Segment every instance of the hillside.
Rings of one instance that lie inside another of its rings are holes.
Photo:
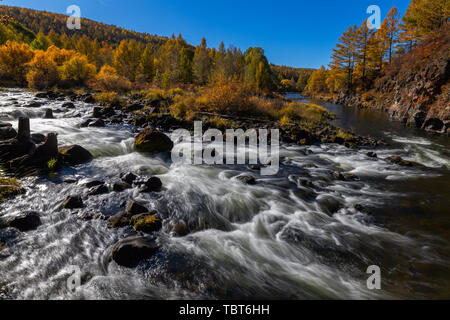
[[[357,95],[349,95],[341,94],[337,102],[352,106],[373,107],[388,111],[392,118],[410,126],[441,133],[450,133],[450,26],[446,25],[439,32],[420,43],[416,48],[394,60],[375,81],[373,89],[368,92]]]
[[[162,37],[145,33],[140,33],[113,26],[87,19],[82,18],[82,26],[81,30],[69,30],[66,26],[67,17],[66,15],[34,10],[32,9],[0,5],[0,16],[11,16],[16,20],[32,31],[37,34],[40,32],[47,34],[52,30],[60,35],[65,34],[69,36],[76,34],[81,37],[86,36],[92,39],[96,39],[100,42],[104,41],[112,45],[117,45],[123,40],[135,40],[144,43],[149,43],[157,45],[162,45],[167,41],[167,37]]]

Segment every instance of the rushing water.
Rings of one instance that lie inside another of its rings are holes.
[[[0,205],[0,215],[12,215],[29,210],[40,211],[43,224],[35,231],[22,233],[11,229],[0,230],[0,241],[6,244],[0,254],[0,296],[16,299],[189,299],[243,298],[302,299],[450,298],[450,262],[449,242],[450,172],[449,138],[429,135],[389,122],[385,115],[371,111],[347,109],[329,104],[323,105],[337,114],[337,124],[361,134],[376,135],[390,142],[389,146],[375,150],[380,158],[396,155],[425,164],[424,168],[404,168],[365,155],[369,150],[352,150],[336,145],[308,146],[281,146],[281,171],[275,177],[262,177],[246,166],[219,167],[173,164],[164,156],[148,157],[133,151],[135,129],[131,126],[109,126],[105,128],[80,128],[79,124],[91,115],[93,106],[78,102],[74,110],[61,109],[62,101],[46,101],[45,106],[31,109],[23,106],[34,100],[34,95],[20,90],[0,91],[0,121],[11,121],[15,125],[19,116],[30,116],[32,132],[58,132],[59,145],[80,144],[96,155],[93,162],[64,170],[55,177],[26,178],[23,182],[29,192]],[[85,208],[77,213],[98,212],[109,215],[120,211],[124,201],[135,199],[160,212],[166,218],[161,236],[163,247],[157,254],[134,269],[123,268],[108,260],[111,248],[117,241],[131,233],[131,229],[108,229],[104,221],[83,221],[73,212],[62,209],[62,203],[69,194],[86,194],[82,179],[98,178],[113,183],[123,171],[159,176],[165,187],[161,193],[141,194],[135,189],[99,196],[84,197]],[[382,290],[371,291],[367,287],[367,267],[378,264],[382,272]],[[170,232],[170,224],[181,219],[199,230],[185,237],[175,237]],[[79,266],[82,272],[82,285],[73,294],[67,290],[66,282],[71,273],[71,266]],[[358,175],[358,181],[335,181],[330,173],[337,170]],[[257,185],[244,185],[235,178],[246,171],[257,178]],[[55,110],[56,119],[42,119],[45,108]],[[77,185],[62,183],[67,176],[81,179]],[[355,203],[363,206],[362,213],[354,208]]]

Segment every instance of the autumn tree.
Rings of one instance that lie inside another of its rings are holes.
[[[255,48],[249,48],[244,55],[245,63],[245,83],[254,89],[259,90],[273,90],[275,86],[274,83],[274,78],[270,66],[262,48],[257,47]]]
[[[328,91],[328,87],[326,82],[327,80],[327,71],[323,65],[321,68],[313,72],[309,80],[308,81],[307,87],[306,89],[309,94],[324,93]]]
[[[24,85],[25,80],[25,76],[28,70],[28,64],[31,60],[33,58],[34,54],[27,44],[8,41],[7,43],[0,48],[0,73],[2,77],[6,77],[15,80],[18,85]]]
[[[152,50],[149,46],[146,46],[145,50],[143,52],[141,59],[141,77],[144,81],[151,82],[152,82],[155,74],[155,69],[154,58]]]
[[[141,58],[143,50],[142,45],[134,40],[127,41],[125,40],[120,43],[119,47],[115,50],[114,55],[114,66],[118,73],[133,82],[135,81],[137,76],[138,76],[141,63]]]
[[[43,33],[39,33],[37,37],[30,43],[30,47],[34,50],[41,50],[45,51],[50,47],[52,43],[50,41]]]
[[[30,69],[26,76],[28,83],[29,87],[34,88],[40,90],[44,89],[49,88],[57,84],[59,80],[58,67],[57,65],[50,55],[43,51],[40,50],[35,52],[35,54],[33,58],[29,64]]]
[[[403,42],[408,43],[411,49],[414,45],[414,44],[421,40],[428,35],[440,29],[445,24],[450,22],[450,1],[446,0],[412,0],[402,20],[401,28],[402,30],[401,38]]]
[[[398,24],[400,18],[396,7],[394,5],[388,13],[386,18],[381,25],[379,32],[381,36],[382,44],[384,46],[387,58],[388,63],[392,63],[392,58],[395,46],[398,40],[398,36],[399,28]]]
[[[353,76],[355,65],[357,61],[358,57],[357,32],[357,26],[353,26],[348,28],[339,39],[335,49],[333,49],[332,61],[330,65],[331,69],[343,71],[345,74],[344,84],[345,83],[348,91],[353,91]]]
[[[206,40],[207,39],[203,38],[200,45],[196,47],[193,60],[193,71],[194,79],[197,84],[203,85],[207,83],[209,79],[211,70],[211,60],[208,52]]]
[[[68,85],[74,86],[83,84],[86,80],[93,78],[96,74],[96,69],[95,65],[91,64],[86,56],[78,54],[67,61],[62,65],[59,69],[60,78],[65,81]]]

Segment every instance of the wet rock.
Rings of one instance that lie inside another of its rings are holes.
[[[101,127],[105,127],[105,122],[101,119],[96,119],[98,120],[91,121],[88,125],[88,127],[96,127],[100,128]]]
[[[17,135],[17,133],[15,129],[10,126],[2,126],[4,127],[0,127],[0,140],[8,140],[16,137]]]
[[[83,207],[83,202],[81,196],[68,196],[63,205],[64,208],[67,209],[78,209]]]
[[[141,192],[156,192],[160,191],[162,187],[162,183],[160,179],[156,177],[152,177],[148,178],[139,178],[134,181],[134,185],[141,186],[142,188]]]
[[[168,136],[161,132],[154,130],[150,128],[146,128],[140,133],[138,135],[135,140],[135,146],[136,150],[147,153],[154,154],[164,152],[170,152],[174,145],[172,141]]]
[[[129,184],[125,182],[117,182],[113,184],[113,191],[118,192],[123,192],[123,191],[131,188],[133,187]]]
[[[123,211],[118,213],[117,213],[109,218],[108,221],[108,227],[111,228],[120,228],[125,227],[130,225],[130,217],[131,217],[127,212]]]
[[[63,104],[62,105],[63,108],[71,109],[75,109],[75,107],[74,103],[70,102],[67,102]]]
[[[366,155],[371,158],[378,158],[378,157],[377,153],[373,152],[368,152]]]
[[[39,215],[39,213],[32,211],[28,212],[26,212],[19,215],[19,216],[8,219],[6,222],[2,223],[0,221],[0,227],[3,223],[3,227],[6,227],[15,228],[22,232],[25,232],[34,230],[41,225],[41,221]]]
[[[236,179],[245,184],[250,185],[255,185],[256,183],[256,178],[250,175],[239,175],[241,176],[237,176]]]
[[[94,97],[90,94],[88,94],[84,97],[83,101],[86,103],[95,103],[96,101]]]
[[[91,153],[82,147],[78,145],[73,145],[71,146],[63,147],[59,149],[59,151],[62,155],[63,161],[64,161],[72,165],[75,165],[87,162],[93,159],[93,157]]]
[[[330,195],[325,194],[317,197],[317,201],[322,210],[327,213],[331,215],[339,211],[343,206],[341,202],[336,198]]]
[[[186,222],[182,220],[178,220],[180,221],[174,221],[170,222],[169,226],[172,231],[175,235],[179,237],[183,237],[189,234],[189,231]]]
[[[113,248],[111,255],[111,260],[115,261],[118,264],[125,267],[131,267],[143,260],[150,258],[158,251],[160,247],[158,244],[156,239],[152,237],[132,236],[119,241]]]
[[[29,108],[38,108],[42,106],[44,104],[40,102],[32,102],[30,103],[29,104],[24,106],[24,107]]]
[[[368,209],[364,206],[360,204],[354,204],[353,207],[354,210],[364,213],[368,213]]]
[[[134,229],[137,231],[147,233],[157,232],[157,231],[161,230],[162,226],[162,221],[160,216],[155,211],[153,212],[145,213],[133,216],[130,220],[130,224],[133,225]]]
[[[62,182],[69,184],[74,184],[78,182],[79,181],[75,178],[66,178],[62,180],[64,181]]]
[[[105,194],[109,193],[109,188],[105,185],[99,185],[101,186],[94,187],[89,190],[88,194],[89,196],[93,196]]]
[[[44,119],[54,119],[53,110],[51,109],[46,109],[44,117]]]
[[[93,118],[104,118],[113,116],[116,114],[113,108],[109,107],[94,107],[93,112]]]
[[[87,213],[83,213],[80,217],[80,219],[85,221],[98,220],[107,220],[107,217],[101,213],[94,213],[91,212]]]
[[[125,212],[131,216],[149,212],[149,210],[142,205],[137,202],[133,200],[132,200],[128,202]]]
[[[420,166],[421,165],[410,161],[405,160],[399,156],[392,156],[385,159],[387,162],[401,166],[410,167],[416,166]]]
[[[343,181],[345,181],[345,177],[344,176],[341,172],[337,171],[335,171],[331,173],[332,178],[336,180]]]
[[[126,183],[131,185],[137,178],[138,177],[134,174],[130,172],[122,174],[121,173],[120,177],[122,180],[122,181],[126,182]]]
[[[99,180],[92,180],[88,182],[83,185],[87,188],[91,188],[104,185],[104,182]]]
[[[34,133],[36,134],[31,134],[31,138],[34,143],[39,144],[44,142],[46,138],[45,135],[38,133]]]
[[[360,179],[357,175],[353,174],[346,174],[344,175],[345,179],[345,180],[354,181],[359,181]]]

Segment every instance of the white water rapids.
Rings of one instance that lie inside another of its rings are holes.
[[[29,210],[40,212],[42,224],[37,230],[24,233],[11,229],[0,230],[0,242],[6,243],[0,254],[0,298],[23,299],[184,299],[248,298],[289,299],[352,299],[449,297],[449,259],[447,231],[433,232],[420,226],[422,219],[436,219],[448,227],[448,208],[435,202],[448,199],[450,156],[445,151],[447,146],[436,147],[432,138],[420,137],[415,141],[390,131],[383,134],[398,143],[376,150],[380,159],[395,154],[423,164],[429,168],[404,168],[365,155],[369,150],[352,150],[338,145],[304,146],[281,146],[281,172],[275,177],[262,177],[246,166],[221,167],[209,166],[173,165],[166,157],[151,157],[135,152],[133,145],[136,130],[131,126],[108,126],[104,128],[79,128],[80,123],[91,116],[94,105],[75,102],[76,109],[61,109],[63,101],[46,101],[33,98],[35,94],[20,90],[0,91],[0,121],[10,122],[16,127],[18,117],[30,117],[32,133],[57,132],[59,145],[80,144],[96,156],[92,162],[63,170],[55,177],[26,178],[22,182],[27,190],[26,194],[0,204],[0,216],[11,216]],[[108,229],[105,220],[82,221],[78,216],[87,212],[111,215],[123,210],[122,203],[134,199],[158,211],[165,219],[161,236],[164,246],[157,254],[134,269],[123,268],[108,260],[111,247],[119,240],[132,232],[132,228]],[[164,188],[160,193],[142,194],[135,189],[88,197],[82,183],[88,179],[97,179],[111,183],[117,181],[121,173],[130,171],[145,175],[156,175],[162,180]],[[382,290],[368,290],[366,268],[377,264],[382,270]],[[85,206],[79,212],[62,209],[63,200],[70,194],[82,194]],[[68,291],[66,283],[70,274],[70,266],[78,266],[82,272],[82,285],[73,293]],[[196,231],[185,237],[176,237],[170,233],[170,223],[183,220]],[[336,181],[330,174],[336,170],[359,176],[357,181]],[[257,177],[257,185],[246,185],[234,178],[245,172]],[[57,119],[42,119],[46,108],[52,108]],[[427,192],[426,184],[443,186],[434,195]],[[35,100],[46,102],[39,108],[22,107]],[[70,176],[79,179],[79,184],[67,184],[62,181]],[[361,212],[354,208],[355,203],[364,206],[368,212]]]

